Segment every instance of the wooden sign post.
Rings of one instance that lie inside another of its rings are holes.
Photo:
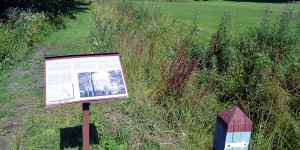
[[[83,103],[82,106],[82,132],[83,136],[82,134],[83,138],[83,150],[88,150],[89,148],[89,107],[90,103]]]
[[[49,57],[45,59],[45,105],[48,107],[61,105],[65,104],[82,103],[82,126],[83,146],[83,150],[89,150],[89,106],[91,102],[98,102],[123,98],[128,98],[128,91],[121,64],[120,55],[117,53],[108,53],[106,54],[98,54],[76,55]]]
[[[214,141],[213,149],[216,150],[228,150],[226,149],[235,150],[247,150],[249,145],[252,128],[252,121],[237,107],[235,107],[228,110],[218,113],[217,118],[216,126],[216,130],[215,134]]]

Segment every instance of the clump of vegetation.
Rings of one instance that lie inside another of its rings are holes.
[[[298,147],[298,144],[293,142],[295,139],[299,139],[299,126],[294,117],[294,113],[289,106],[290,100],[297,97],[289,92],[288,77],[288,71],[299,64],[299,58],[297,58],[300,48],[296,25],[294,6],[289,6],[284,9],[280,20],[272,24],[269,18],[271,12],[269,8],[266,11],[265,16],[260,26],[249,29],[256,32],[249,33],[245,37],[247,41],[242,40],[238,46],[243,48],[238,50],[243,54],[245,60],[248,59],[244,64],[245,80],[245,99],[249,100],[249,103],[248,109],[252,115],[253,120],[259,124],[265,123],[266,131],[264,135],[269,141],[270,145],[265,145],[260,148],[281,148],[288,147],[292,149]],[[267,128],[275,127],[277,132],[268,132]],[[299,74],[296,69],[295,72],[289,72],[289,74]],[[250,108],[257,108],[261,111],[256,111],[249,109]]]
[[[83,2],[84,1],[74,0],[46,0],[42,1],[36,0],[5,0],[1,3],[0,10],[0,18],[4,19],[5,22],[10,20],[6,20],[10,17],[8,16],[7,16],[5,12],[9,9],[14,8],[18,8],[22,10],[32,9],[32,12],[44,12],[44,14],[48,17],[50,22],[53,24],[58,25],[62,25],[63,20],[63,16],[72,17],[74,17],[73,12],[78,8],[76,7],[79,2]]]
[[[299,146],[294,140],[299,138],[299,123],[297,123],[297,118],[293,117],[295,113],[289,105],[292,99],[298,99],[292,94],[288,92],[290,87],[287,83],[289,74],[300,73],[296,70],[292,69],[293,73],[287,71],[299,64],[299,59],[297,56],[300,50],[297,29],[297,23],[295,19],[295,11],[293,6],[287,6],[283,11],[281,18],[278,22],[273,23],[270,19],[271,11],[270,7],[266,8],[265,15],[260,25],[254,27],[250,27],[244,34],[240,35],[234,43],[227,41],[225,43],[226,48],[230,47],[232,51],[225,51],[222,44],[222,38],[231,38],[226,34],[225,35],[219,33],[227,33],[223,26],[229,26],[225,22],[221,22],[217,33],[212,39],[216,53],[217,57],[217,68],[221,68],[219,84],[218,90],[219,90],[220,101],[237,103],[249,114],[254,123],[254,144],[251,146],[255,149],[259,149],[286,148],[293,149]],[[276,132],[267,130],[275,127]],[[234,64],[232,70],[229,64]],[[265,139],[269,142],[260,142]]]
[[[77,8],[77,4],[84,1],[68,0],[53,1],[48,0],[41,2],[37,0],[28,1],[24,0],[17,1],[13,0],[9,1],[5,0],[0,7],[0,31],[1,35],[0,40],[0,70],[10,67],[16,62],[19,62],[33,50],[36,44],[40,43],[43,38],[48,35],[53,31],[55,27],[63,27],[65,17],[69,17],[74,18],[73,13],[78,10],[82,9],[84,8]]]
[[[92,52],[97,53],[106,50],[110,51],[118,50],[121,54],[129,86],[134,100],[130,101],[135,105],[130,112],[134,117],[139,110],[139,119],[151,123],[143,115],[149,115],[157,121],[162,122],[162,127],[175,128],[178,136],[183,132],[187,137],[187,141],[176,139],[182,142],[186,142],[189,148],[201,148],[206,149],[212,146],[214,128],[215,114],[231,106],[239,105],[250,117],[254,123],[251,149],[257,149],[287,148],[292,149],[299,147],[299,131],[299,91],[297,74],[299,74],[299,21],[295,17],[295,11],[293,6],[287,6],[279,20],[275,22],[271,21],[271,8],[266,8],[265,15],[261,23],[257,26],[251,27],[241,35],[232,36],[232,24],[233,12],[225,11],[221,19],[217,32],[212,35],[211,43],[203,43],[197,38],[201,32],[196,25],[184,27],[165,19],[158,9],[143,3],[134,4],[130,1],[116,2],[118,1],[109,2],[98,0],[94,5],[100,7],[102,16],[96,15],[96,25],[91,35]],[[146,105],[159,112],[143,114],[141,110]],[[210,137],[207,145],[201,143],[201,137]],[[194,132],[208,133],[202,136],[193,135]],[[104,10],[112,9],[113,13],[105,13]],[[274,131],[268,130],[274,127]]]
[[[21,61],[25,56],[29,54],[33,47],[42,40],[44,36],[48,35],[52,30],[50,25],[47,21],[48,19],[44,13],[34,13],[29,10],[25,11],[17,8],[12,9],[8,9],[6,13],[8,18],[7,23],[1,25],[0,30],[2,36],[0,38],[0,70],[7,67],[10,67],[13,63]]]

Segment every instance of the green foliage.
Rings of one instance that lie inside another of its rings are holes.
[[[112,51],[119,48],[125,67],[128,83],[133,91],[132,96],[139,99],[143,97],[147,100],[133,100],[134,106],[142,101],[154,108],[161,108],[160,113],[165,115],[153,117],[165,121],[170,127],[187,132],[192,132],[196,129],[212,134],[214,117],[202,117],[207,113],[212,111],[199,112],[194,109],[203,109],[209,105],[212,110],[217,111],[233,105],[239,105],[245,112],[249,114],[255,125],[253,144],[253,149],[280,148],[288,147],[293,149],[299,145],[291,139],[296,139],[299,132],[297,118],[300,109],[291,107],[298,105],[298,92],[299,54],[299,21],[295,19],[294,6],[287,6],[278,21],[272,21],[271,8],[267,7],[262,21],[259,25],[249,28],[241,35],[233,36],[233,12],[225,11],[222,17],[216,33],[212,35],[212,39],[210,44],[201,41],[201,36],[204,32],[198,29],[196,20],[190,27],[181,26],[162,17],[158,9],[151,10],[149,5],[142,3],[134,3],[130,1],[115,2],[109,6],[116,9],[116,17],[100,18],[96,22],[96,26],[91,35],[93,46],[93,52],[104,52],[100,49]],[[200,141],[196,136],[189,136],[189,142],[194,143]],[[276,132],[268,131],[270,127],[275,127]],[[188,148],[201,147],[199,143]],[[209,104],[202,102],[209,98]],[[135,110],[133,110],[134,117],[142,112],[135,114]],[[141,111],[141,104],[136,111]],[[145,90],[145,93],[135,92]],[[137,117],[143,120],[146,117]],[[159,62],[164,63],[164,68]],[[199,129],[201,123],[203,128]],[[102,46],[97,47],[102,42]]]
[[[91,41],[93,46],[90,49],[91,51],[96,52],[109,52],[114,51],[116,47],[114,47],[115,45],[113,41],[115,41],[117,36],[118,35],[122,34],[123,31],[127,28],[125,24],[123,24],[121,20],[109,20],[111,19],[103,20],[97,19],[95,23],[95,26],[91,33],[90,40]]]
[[[58,25],[62,25],[63,21],[63,16],[71,17],[75,17],[73,15],[77,8],[77,0],[5,0],[1,3],[0,10],[0,16],[5,22],[9,22],[8,18],[10,17],[4,12],[11,8],[15,9],[16,8],[23,10],[31,9],[33,13],[34,12],[44,13],[49,19],[49,21],[53,24]]]
[[[214,51],[218,61],[218,69],[221,73],[225,71],[226,71],[232,67],[235,67],[234,64],[229,64],[232,62],[236,62],[233,60],[236,54],[234,54],[234,52],[231,46],[232,44],[232,32],[231,34],[232,27],[231,22],[232,24],[232,12],[226,11],[225,11],[221,19],[221,22],[218,28],[217,33],[217,39],[216,41],[217,47]]]
[[[293,149],[299,146],[298,144],[293,142],[293,139],[298,139],[299,128],[296,122],[296,118],[292,117],[295,113],[289,106],[290,101],[296,97],[286,92],[296,85],[285,84],[290,79],[292,72],[287,73],[289,69],[293,68],[299,64],[299,60],[297,56],[299,53],[299,41],[297,33],[294,11],[294,6],[287,6],[283,11],[281,18],[278,22],[273,23],[270,19],[271,11],[269,7],[266,10],[264,18],[259,26],[250,27],[247,32],[239,37],[232,48],[235,54],[227,52],[218,58],[227,58],[225,59],[217,59],[218,66],[222,68],[222,74],[223,76],[219,82],[221,84],[220,88],[220,98],[224,101],[224,96],[229,98],[240,99],[239,103],[241,107],[248,111],[251,115],[253,122],[268,129],[268,128],[275,127],[276,132],[264,131],[262,136],[271,144],[260,147],[253,145],[254,149],[269,148],[267,149],[289,147],[289,149]],[[222,37],[231,38],[227,34],[223,35],[219,33],[228,33],[227,29],[229,25],[222,20],[218,31],[216,44],[217,50],[223,50],[224,46],[227,48],[231,41],[219,42],[217,40],[223,41]],[[228,64],[242,64],[233,66],[233,71]],[[293,82],[298,82],[292,77]],[[298,74],[300,71],[294,70]],[[237,59],[231,59],[236,56]],[[253,134],[261,134],[255,132]],[[224,23],[225,27],[222,26]]]
[[[32,48],[44,38],[44,36],[49,35],[52,27],[46,22],[48,18],[42,13],[34,13],[30,10],[24,11],[16,8],[14,9],[8,9],[6,13],[7,13],[8,19],[11,24],[2,24],[0,31],[2,35],[0,38],[0,70],[11,65],[15,62],[21,61],[26,55],[30,53],[31,48]]]
[[[159,143],[154,141],[147,141],[145,144],[144,148],[142,149],[149,150],[156,149],[157,150],[161,150],[162,149]]]
[[[104,149],[107,150],[125,150],[126,149],[124,144],[122,144],[118,145],[115,140],[111,140],[104,142],[104,146],[105,144]]]

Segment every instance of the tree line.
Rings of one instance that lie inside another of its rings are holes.
[[[25,10],[29,9],[34,12],[44,12],[49,18],[52,23],[57,23],[61,20],[57,19],[60,16],[67,16],[72,17],[73,15],[74,10],[76,10],[76,7],[79,2],[78,0],[2,0],[0,7],[0,17],[3,22],[6,22],[8,18],[7,15],[7,10],[10,8],[18,8],[21,10]]]

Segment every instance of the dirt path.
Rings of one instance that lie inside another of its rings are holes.
[[[31,59],[26,60],[23,62],[15,66],[15,69],[11,73],[11,74],[6,81],[8,86],[6,87],[14,93],[13,98],[11,101],[12,105],[1,109],[6,109],[11,112],[11,115],[4,119],[0,123],[0,131],[3,135],[0,136],[0,145],[3,150],[7,149],[7,144],[22,125],[24,121],[24,118],[28,112],[30,112],[35,104],[34,102],[27,99],[26,96],[28,90],[43,90],[44,86],[44,81],[43,72],[44,64],[43,60],[38,58],[42,58],[59,50],[61,46],[52,45],[42,46],[36,50]]]
[[[29,55],[27,59],[13,67],[11,71],[5,73],[4,77],[0,79],[1,82],[0,89],[3,93],[0,97],[0,149],[5,150],[10,148],[12,139],[25,127],[28,120],[28,114],[35,112],[37,108],[43,110],[44,108],[43,104],[44,78],[44,58],[48,56],[71,54],[78,53],[82,51],[88,38],[92,23],[91,23],[88,10],[75,14],[76,18],[75,20],[69,20],[66,24],[66,28],[58,31],[54,33],[44,41],[44,43],[40,45],[33,54]],[[20,147],[16,149],[21,149]]]

